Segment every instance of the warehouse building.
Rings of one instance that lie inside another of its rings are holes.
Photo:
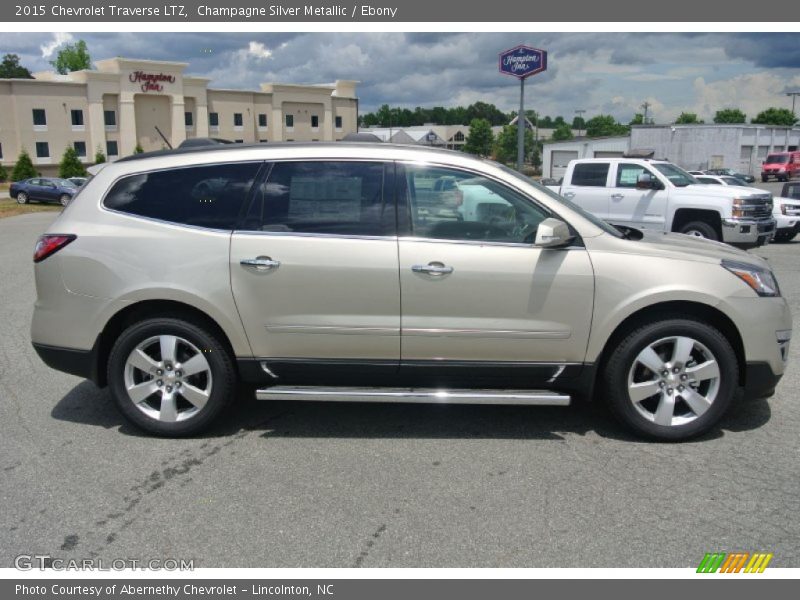
[[[0,79],[0,161],[10,168],[16,161],[22,148],[27,150],[37,169],[44,175],[55,175],[59,160],[66,147],[73,146],[84,163],[92,163],[96,152],[101,151],[111,160],[134,153],[137,146],[146,151],[178,146],[185,139],[193,137],[218,137],[240,142],[335,141],[357,131],[358,105],[355,81],[337,81],[331,84],[313,85],[263,83],[257,91],[209,88],[210,79],[183,74],[188,63],[113,58],[94,62],[97,69],[78,71],[63,76],[48,72],[34,74],[34,79]]]
[[[572,160],[582,158],[596,158],[619,157],[630,149],[630,136],[625,136],[613,137],[591,138],[580,137],[565,141],[547,142],[543,145],[542,165],[542,172],[544,177],[559,179],[564,175],[568,163]]]

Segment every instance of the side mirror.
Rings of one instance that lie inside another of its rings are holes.
[[[659,189],[660,187],[659,182],[652,174],[648,173],[642,173],[637,177],[636,186],[637,189]]]
[[[538,225],[534,245],[543,248],[550,248],[563,246],[571,242],[573,238],[566,223],[556,218],[547,218]]]

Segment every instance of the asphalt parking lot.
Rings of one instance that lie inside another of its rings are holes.
[[[720,428],[701,440],[680,444],[653,444],[632,439],[598,405],[544,408],[478,406],[372,405],[241,401],[207,437],[182,440],[153,439],[126,423],[112,405],[108,393],[88,382],[46,368],[30,347],[29,326],[34,296],[31,256],[34,241],[55,215],[43,213],[0,219],[0,460],[0,567],[11,567],[19,554],[45,554],[61,558],[193,559],[197,567],[694,567],[710,551],[762,551],[775,553],[771,566],[800,567],[800,480],[797,468],[800,451],[798,342],[793,345],[788,373],[770,401],[738,402]],[[756,250],[771,261],[796,316],[800,314],[800,242]]]

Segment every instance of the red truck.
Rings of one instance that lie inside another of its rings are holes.
[[[792,178],[795,174],[800,174],[800,151],[792,151],[788,152],[778,152],[769,154],[766,159],[762,164],[761,175],[761,181],[766,182],[770,177],[774,177],[777,181],[787,181]]]

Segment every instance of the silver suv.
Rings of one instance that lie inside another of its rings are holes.
[[[238,385],[254,386],[259,399],[566,405],[576,399],[598,397],[608,402],[615,415],[641,436],[675,441],[703,433],[719,421],[740,386],[751,398],[771,395],[783,372],[791,333],[791,315],[771,271],[762,259],[724,245],[682,235],[613,228],[550,191],[500,165],[458,153],[380,144],[316,144],[211,147],[144,154],[111,163],[91,179],[37,243],[34,258],[38,297],[32,325],[33,345],[47,365],[109,386],[118,408],[141,428],[161,436],[191,435],[208,426],[232,398]]]

